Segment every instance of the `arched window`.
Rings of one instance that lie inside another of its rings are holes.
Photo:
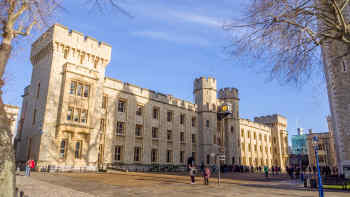
[[[36,91],[37,95],[36,93],[36,98],[39,98],[40,94],[40,83],[39,81],[37,88],[37,93]]]

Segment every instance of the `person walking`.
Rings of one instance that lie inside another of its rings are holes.
[[[204,169],[204,184],[207,185],[209,184],[209,180],[211,172],[210,171],[209,167],[207,165]]]
[[[265,166],[264,167],[265,178],[268,178],[268,168],[269,167]]]
[[[191,180],[191,184],[195,184],[195,170],[193,166],[191,166],[189,167],[190,171],[189,170]]]
[[[33,160],[29,159],[26,163],[26,169],[25,176],[30,176],[30,172],[32,168],[34,168],[35,163],[34,162]]]

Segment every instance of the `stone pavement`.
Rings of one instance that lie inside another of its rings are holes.
[[[90,197],[95,196],[97,197],[132,196],[154,197],[152,196],[187,197],[200,197],[204,196],[213,197],[237,196],[242,197],[276,197],[280,196],[291,197],[318,197],[317,191],[307,191],[299,185],[297,185],[288,180],[280,181],[266,181],[240,180],[224,179],[220,185],[217,184],[216,179],[212,179],[209,186],[203,185],[201,177],[197,177],[197,182],[193,186],[189,182],[189,177],[185,176],[144,173],[137,173],[131,172],[127,173],[121,172],[116,173],[107,173],[103,174],[91,173],[62,173],[58,174],[52,173],[33,173],[31,177],[17,176],[17,187],[30,197],[40,197],[44,196],[53,197],[66,197],[75,196],[79,197],[83,196]],[[325,197],[350,197],[350,192],[334,192],[326,191]]]

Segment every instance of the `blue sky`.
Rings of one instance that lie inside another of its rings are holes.
[[[218,1],[206,0],[174,0],[170,1],[154,0],[123,0],[121,6],[130,13],[132,18],[122,14],[113,9],[109,9],[104,13],[98,12],[95,7],[84,4],[85,0],[80,1],[65,1],[65,10],[60,11],[54,20],[70,28],[112,45],[112,59],[106,70],[107,76],[157,91],[173,95],[186,100],[193,101],[193,79],[202,76],[216,77],[218,88],[235,87],[239,89],[240,99],[240,117],[252,119],[256,116],[278,113],[288,117],[288,130],[290,136],[296,133],[296,127],[311,128],[315,131],[327,131],[326,117],[329,113],[329,108],[325,85],[320,80],[312,80],[301,89],[291,86],[282,86],[277,81],[267,82],[269,74],[259,71],[259,66],[263,65],[264,60],[258,60],[245,57],[241,58],[229,56],[224,48],[230,44],[230,34],[222,29],[222,24],[240,15],[243,8],[242,1],[222,0]],[[5,103],[21,106],[23,90],[30,82],[32,67],[29,59],[30,45],[47,27],[45,27],[40,31],[31,35],[27,41],[18,46],[9,63],[5,75],[7,82],[4,91],[4,99]]]

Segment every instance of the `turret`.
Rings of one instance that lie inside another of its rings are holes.
[[[195,102],[198,106],[198,110],[201,111],[216,111],[217,106],[216,105],[217,97],[216,99],[217,94],[216,83],[216,79],[211,77],[206,78],[202,77],[195,79],[194,84],[194,92]]]

